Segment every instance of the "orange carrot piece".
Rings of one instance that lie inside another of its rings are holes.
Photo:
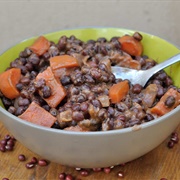
[[[50,65],[52,69],[52,70],[56,70],[60,68],[70,68],[79,66],[78,61],[77,59],[69,55],[63,55],[59,56],[55,56],[51,58],[50,59]]]
[[[136,40],[133,36],[125,35],[119,38],[119,42],[121,43],[121,49],[129,54],[133,56],[139,56],[141,55],[143,51],[143,47],[140,41]]]
[[[32,102],[29,107],[28,107],[24,113],[19,116],[18,117],[29,122],[39,125],[47,127],[51,127],[54,123],[56,120],[57,119],[44,109],[34,102]]]
[[[48,50],[50,46],[50,42],[43,36],[41,36],[37,38],[33,44],[34,45],[32,45],[29,47],[33,52],[39,56],[43,54]]]
[[[48,85],[51,89],[52,94],[51,95],[49,98],[44,98],[44,99],[50,107],[51,107],[55,108],[63,99],[66,95],[66,92],[64,88],[58,79],[56,79],[50,67],[49,66],[46,70],[41,73],[38,74],[36,78],[36,80],[43,79],[45,80],[47,87]]]
[[[120,82],[116,84],[115,84],[112,86],[111,87],[109,90],[109,96],[111,100],[112,103],[117,103],[119,102],[128,94],[129,90],[129,84],[127,80],[125,80]]]
[[[10,99],[13,99],[19,96],[19,92],[16,87],[16,85],[19,81],[21,77],[21,70],[18,68],[12,68],[6,71],[1,74],[0,75],[0,89],[4,96]]]
[[[176,90],[172,88],[170,88],[161,98],[159,102],[153,107],[151,109],[151,113],[156,114],[160,116],[161,116],[169,112],[179,105],[180,103],[180,93]],[[174,96],[175,100],[175,102],[173,106],[171,107],[167,107],[165,104],[165,102],[168,96]]]

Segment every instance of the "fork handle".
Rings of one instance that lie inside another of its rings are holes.
[[[153,67],[149,69],[148,70],[151,75],[156,73],[161,70],[171,65],[180,61],[180,54],[178,54],[161,63],[156,65]]]

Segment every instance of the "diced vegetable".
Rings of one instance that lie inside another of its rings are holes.
[[[169,112],[179,105],[180,103],[180,93],[176,90],[172,88],[170,88],[161,98],[159,102],[153,107],[151,109],[151,113],[157,114],[157,115],[161,116]],[[170,96],[173,96],[175,98],[175,102],[174,105],[170,107],[166,106],[165,101],[166,103],[166,99]]]
[[[133,56],[139,56],[141,55],[143,51],[143,47],[140,41],[136,40],[133,36],[125,35],[119,38],[119,42],[121,43],[121,49],[129,54]]]
[[[156,96],[158,91],[158,88],[156,84],[150,84],[150,86],[149,84],[143,92],[142,91],[143,96],[142,98],[142,102],[145,107],[145,108],[149,108],[152,107],[152,106],[155,101]]]
[[[18,117],[26,121],[39,125],[47,127],[51,127],[54,123],[56,120],[57,119],[44,109],[34,102],[32,102],[29,107],[28,107],[24,113],[19,116]]]
[[[109,90],[109,96],[111,100],[112,103],[116,103],[120,102],[123,98],[126,98],[124,97],[128,94],[129,90],[129,84],[127,80],[123,80],[125,81],[122,81],[118,83],[113,85]]]
[[[78,61],[77,59],[71,56],[67,55],[62,55],[60,56],[55,56],[51,58],[50,59],[50,65],[53,71],[56,70],[60,68],[68,68],[75,67],[79,66]]]
[[[72,121],[72,110],[68,109],[68,110],[61,112],[59,115],[58,121],[61,122],[68,122]]]
[[[71,56],[67,55],[62,55],[60,56],[55,56],[51,58],[50,59],[50,65],[53,72],[55,76],[55,77],[59,78],[70,73],[72,70],[73,72],[74,67],[78,67],[79,65],[78,60],[75,58]]]
[[[39,36],[41,37],[37,38],[33,44],[34,45],[32,45],[29,47],[33,52],[39,56],[43,54],[48,50],[50,46],[50,42],[43,36]]]
[[[99,97],[98,95],[98,99],[101,103],[103,108],[104,107],[108,107],[110,104],[109,96],[107,95],[100,95]]]
[[[6,71],[1,74],[0,75],[0,90],[3,94],[6,97],[10,99],[13,99],[19,96],[19,92],[16,87],[16,85],[19,81],[21,77],[21,70],[18,68],[14,68],[10,69]]]
[[[111,53],[111,54],[110,58],[112,62],[118,66],[126,67],[128,68],[140,70],[141,69],[141,65],[139,61],[135,60],[133,60],[131,56],[127,53],[123,51],[123,52],[120,53],[116,52]]]
[[[49,66],[46,70],[41,73],[40,72],[36,78],[37,82],[40,79],[44,79],[46,83],[46,85],[50,87],[51,89],[51,96],[47,98],[44,98],[44,99],[48,104],[50,107],[54,107],[54,108],[63,100],[66,95],[66,92],[64,88],[58,79],[56,79],[50,67]]]

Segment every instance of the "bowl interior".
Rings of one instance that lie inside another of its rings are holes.
[[[84,41],[86,41],[92,39],[96,40],[97,38],[101,37],[105,37],[108,39],[112,38],[114,36],[121,36],[125,34],[130,34],[131,36],[134,32],[135,31],[125,29],[117,28],[84,28],[80,29],[75,29],[63,30],[56,32],[51,33],[44,35],[48,39],[57,43],[59,38],[64,35],[68,36],[74,35],[78,38]],[[180,50],[176,47],[168,42],[156,36],[155,36],[141,32],[143,36],[143,41],[142,39],[143,47],[144,47],[143,54],[148,56],[153,59],[159,63],[178,53],[180,53]],[[0,56],[0,73],[4,71],[9,66],[11,61],[12,61],[18,57],[20,52],[24,50],[24,48],[25,48],[31,45],[37,37],[33,37],[19,43],[14,46],[10,48],[1,55]],[[180,63],[176,63],[176,64],[171,66],[171,67],[166,68],[166,72],[167,72],[169,76],[171,76],[176,86],[180,87]],[[0,100],[0,104],[3,108],[2,102]]]

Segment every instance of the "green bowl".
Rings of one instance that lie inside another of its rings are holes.
[[[167,138],[180,122],[179,115],[180,117],[180,106],[156,120],[142,124],[138,130],[134,130],[133,128],[127,128],[118,130],[98,132],[73,132],[43,127],[22,120],[6,111],[3,107],[2,103],[0,103],[0,120],[4,125],[15,137],[19,141],[25,146],[35,153],[51,161],[70,166],[87,168],[100,167],[107,167],[130,161],[139,157],[147,153],[156,147]],[[109,39],[114,36],[121,36],[125,34],[133,35],[134,31],[130,30],[115,28],[84,28],[78,29],[64,30],[44,35],[46,37],[50,40],[57,42],[61,35],[69,36],[74,35],[78,38],[84,41],[91,39],[96,39],[100,37],[105,37]],[[178,48],[166,41],[158,37],[141,32],[143,39],[142,41],[144,49],[143,54],[148,56],[159,63],[180,52]],[[17,58],[20,52],[32,44],[37,37],[35,37],[25,40],[9,49],[0,56],[0,72],[3,72],[10,64],[10,62]],[[180,87],[180,63],[177,63],[165,70],[172,78],[176,86]]]

